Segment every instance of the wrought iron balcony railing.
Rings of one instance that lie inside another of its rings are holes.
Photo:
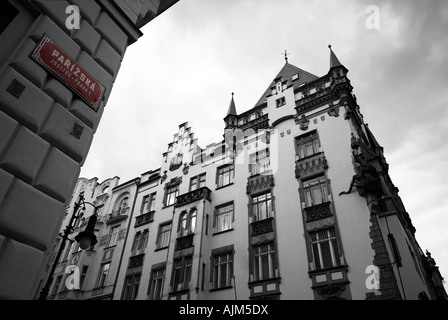
[[[305,208],[306,221],[309,222],[319,220],[327,217],[332,216],[331,205],[330,207],[331,202],[326,202]]]
[[[251,223],[252,232],[252,236],[256,236],[262,234],[263,234],[274,231],[273,222],[273,217]]]

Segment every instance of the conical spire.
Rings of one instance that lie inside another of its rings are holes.
[[[342,65],[331,48],[331,45],[329,45],[330,53],[330,69],[334,67],[341,66],[343,66]]]
[[[234,94],[232,91],[232,96],[231,100],[227,114],[227,116],[232,115],[237,115],[236,109],[233,96],[234,96]]]

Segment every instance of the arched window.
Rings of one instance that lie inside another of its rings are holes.
[[[181,237],[186,236],[194,233],[195,229],[197,216],[197,212],[196,208],[192,208],[189,212],[185,211],[182,212],[179,217],[178,233],[180,238]]]

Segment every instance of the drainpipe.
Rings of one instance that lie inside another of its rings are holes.
[[[201,231],[200,242],[199,255],[198,264],[198,268],[196,289],[196,294],[198,294],[199,290],[199,281],[201,270],[201,266],[202,250],[203,233],[205,212],[205,199],[206,195],[204,194],[203,204],[203,208],[202,219],[201,228],[200,233]],[[206,194],[206,189],[204,189],[204,190]],[[203,270],[201,271],[203,272],[205,271]]]

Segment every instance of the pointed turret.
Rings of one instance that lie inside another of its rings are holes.
[[[341,62],[339,60],[333,51],[331,47],[331,45],[329,45],[330,53],[330,69],[334,67],[342,66]]]
[[[232,96],[230,104],[228,109],[227,116],[232,115],[237,115],[236,110],[235,104],[233,96],[234,96],[234,94],[232,91]]]
[[[228,110],[227,114],[224,119],[225,123],[225,129],[233,128],[237,126],[237,122],[238,116],[236,110],[234,99],[234,94],[232,91],[232,96],[230,104]]]

